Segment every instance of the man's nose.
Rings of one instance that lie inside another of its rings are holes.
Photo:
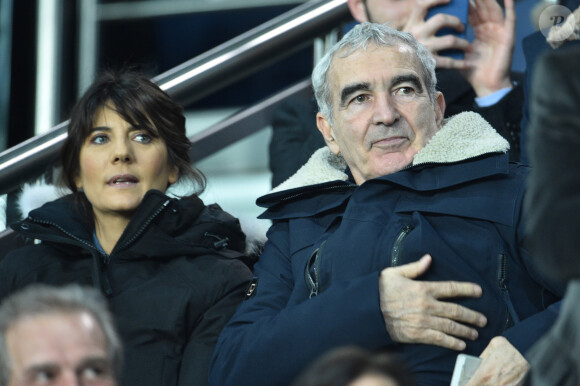
[[[374,106],[373,115],[373,124],[378,125],[391,125],[400,119],[400,115],[397,108],[392,99],[389,95],[377,95]]]
[[[80,376],[73,371],[65,371],[63,372],[62,372],[58,383],[56,384],[59,386],[83,386],[83,382]]]

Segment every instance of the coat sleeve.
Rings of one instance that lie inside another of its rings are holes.
[[[288,384],[310,363],[327,350],[342,345],[353,344],[372,349],[383,347],[391,344],[379,306],[378,271],[356,279],[332,284],[317,296],[309,299],[307,294],[300,294],[301,288],[295,288],[292,269],[292,262],[288,254],[287,223],[278,223],[269,230],[268,240],[263,253],[255,267],[255,276],[258,281],[255,294],[241,304],[233,318],[223,331],[219,339],[210,368],[210,385],[239,385]],[[299,299],[307,300],[293,301],[297,291]]]
[[[220,332],[234,313],[236,308],[243,299],[243,295],[252,276],[251,272],[247,266],[240,261],[235,259],[228,260],[222,259],[217,269],[208,271],[208,277],[205,288],[210,287],[214,289],[213,295],[205,295],[208,303],[208,308],[198,320],[191,321],[196,323],[188,342],[183,352],[178,384],[184,386],[208,384],[208,369],[212,354]],[[193,302],[200,302],[200,299],[192,299]],[[217,258],[212,255],[213,260]]]
[[[527,248],[528,243],[527,238],[525,213],[523,210],[523,205],[524,193],[518,195],[520,201],[517,206],[520,210],[517,213],[517,239],[519,262],[534,281],[543,289],[544,310],[528,317],[506,330],[503,334],[510,342],[522,355],[550,329],[556,320],[560,307],[561,299],[565,293],[566,287],[564,282],[552,280],[546,276],[544,272],[538,269]],[[521,190],[525,189],[526,184],[521,184]],[[521,170],[525,166],[519,166]]]

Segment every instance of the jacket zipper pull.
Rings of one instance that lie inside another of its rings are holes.
[[[211,238],[217,239],[217,241],[213,243],[213,245],[215,249],[219,249],[224,248],[228,246],[229,238],[227,237],[223,237],[223,238],[217,235],[212,234],[208,232],[204,232],[204,236],[209,237],[213,237]]]

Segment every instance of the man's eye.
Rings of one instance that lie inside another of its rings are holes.
[[[106,135],[100,134],[98,135],[94,135],[90,140],[91,143],[99,145],[104,144],[108,142],[108,138]]]
[[[353,98],[352,101],[355,103],[363,103],[365,102],[369,99],[368,95],[362,94],[363,95],[358,95]]]
[[[106,367],[107,366],[90,366],[83,369],[82,368],[81,375],[80,373],[82,379],[87,380],[92,380],[101,379],[109,377],[110,373]]]
[[[34,384],[37,385],[43,385],[48,384],[55,379],[56,375],[53,371],[45,370],[47,371],[39,371],[35,374],[34,379]]]
[[[153,140],[151,135],[143,133],[139,133],[134,136],[134,140],[138,141],[137,142],[143,143],[145,144],[153,142],[151,141]]]
[[[410,87],[401,87],[396,90],[396,94],[399,95],[411,95],[414,93],[414,89]]]

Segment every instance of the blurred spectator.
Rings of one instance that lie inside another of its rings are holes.
[[[122,360],[122,347],[105,300],[96,290],[73,285],[59,288],[36,284],[6,298],[0,307],[0,385],[90,385],[109,386],[117,384],[121,370]]]
[[[526,382],[530,385],[554,385],[575,386],[580,384],[580,290],[580,238],[578,234],[580,227],[580,180],[578,176],[577,166],[580,162],[580,80],[580,45],[556,51],[548,51],[539,58],[533,76],[531,92],[529,138],[528,146],[530,161],[533,166],[529,178],[529,193],[526,199],[526,208],[528,215],[529,245],[538,266],[548,274],[555,278],[568,281],[568,287],[555,325],[527,354],[532,369]]]
[[[414,386],[415,382],[411,373],[404,363],[394,354],[386,352],[380,353],[374,353],[355,346],[347,346],[332,350],[317,360],[299,376],[293,384],[295,386]]]

